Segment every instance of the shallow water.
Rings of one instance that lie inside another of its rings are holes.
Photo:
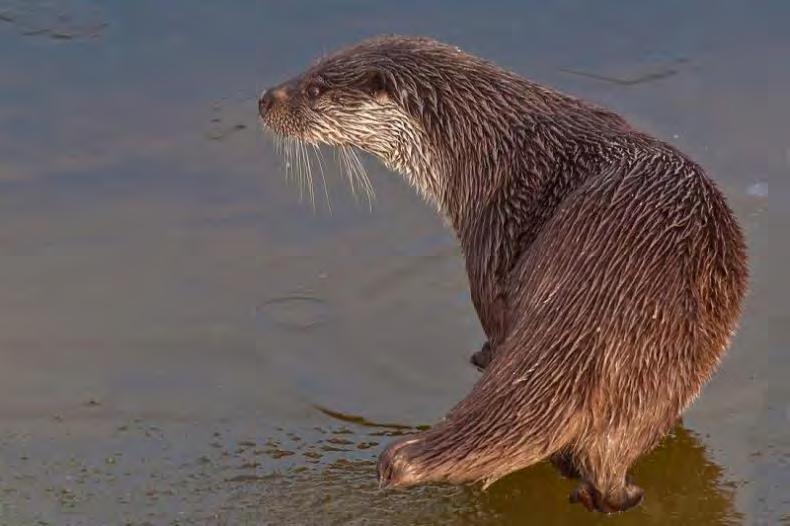
[[[0,524],[595,524],[790,524],[790,316],[787,310],[790,209],[789,4],[734,2],[659,3],[513,2],[241,2],[198,6],[195,2],[0,1],[0,439]],[[391,436],[435,421],[470,389],[478,374],[466,361],[482,340],[454,237],[400,179],[368,161],[377,196],[370,211],[365,199],[355,201],[332,162],[327,163],[330,211],[319,187],[315,209],[291,181],[257,123],[255,98],[260,89],[297,72],[322,53],[365,36],[388,32],[424,34],[450,41],[537,80],[616,109],[640,127],[681,147],[706,166],[729,197],[748,235],[753,276],[744,321],[722,368],[670,439],[636,466],[634,477],[647,491],[642,507],[611,519],[566,504],[572,485],[543,464],[508,478],[489,489],[432,487],[382,493],[376,488],[374,458]]]

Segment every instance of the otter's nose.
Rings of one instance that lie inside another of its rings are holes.
[[[283,87],[276,87],[270,89],[264,90],[259,99],[259,112],[262,117],[266,115],[266,113],[270,111],[276,102],[283,100],[287,98],[287,93]]]

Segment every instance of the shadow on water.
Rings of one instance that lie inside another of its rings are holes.
[[[91,517],[85,525],[121,520],[129,524],[169,524],[177,516],[178,524],[223,525],[265,524],[436,525],[579,524],[656,525],[673,524],[716,525],[741,523],[742,517],[734,507],[735,485],[728,481],[692,432],[678,426],[658,448],[639,462],[631,475],[646,491],[644,503],[628,512],[611,516],[591,513],[567,501],[576,481],[564,479],[546,462],[504,478],[484,492],[477,486],[429,486],[400,490],[379,490],[376,479],[375,460],[388,441],[405,431],[401,429],[371,429],[368,420],[331,413],[334,420],[350,421],[348,426],[320,426],[297,433],[286,428],[267,436],[217,423],[193,427],[173,423],[154,425],[142,419],[111,425],[109,436],[77,446],[70,440],[68,456],[52,451],[51,445],[31,443],[18,452],[2,439],[8,462],[4,469],[14,475],[5,484],[0,476],[0,501],[11,505],[0,509],[1,524],[29,524],[34,516],[39,524],[70,524],[79,517]],[[88,427],[69,417],[60,420],[75,437],[88,433],[94,437],[97,422]],[[26,498],[44,504],[28,515],[17,503]],[[43,488],[36,482],[43,478],[50,482]],[[95,411],[97,406],[80,410]]]
[[[108,26],[103,14],[97,5],[86,2],[47,2],[39,0],[4,0],[0,5],[0,22],[10,25],[21,35],[27,37],[36,37],[67,41],[72,40],[97,39],[102,37]]]
[[[349,414],[327,408],[320,405],[314,404],[313,407],[320,412],[332,418],[342,422],[350,423],[366,427],[393,429],[400,431],[418,431],[430,427],[424,425],[412,426],[396,423],[384,423],[372,421],[363,416]]]
[[[566,68],[560,68],[559,71],[569,74],[622,86],[634,86],[652,82],[666,78],[678,74],[678,70],[671,66],[666,65],[657,67],[653,70],[635,74],[628,77],[620,77],[607,75],[603,74]],[[682,64],[686,60],[678,59],[676,64]]]
[[[734,485],[724,479],[721,468],[707,458],[704,448],[693,434],[680,426],[657,449],[638,464],[632,476],[647,492],[642,505],[628,513],[610,516],[589,513],[577,505],[569,505],[567,497],[576,482],[562,479],[546,462],[503,479],[485,492],[473,487],[432,486],[401,491],[381,491],[376,487],[374,462],[340,459],[319,469],[299,470],[258,483],[242,485],[222,507],[233,509],[213,516],[219,523],[231,524],[262,520],[277,524],[298,523],[306,517],[320,517],[320,522],[335,524],[437,525],[456,524],[494,525],[499,524],[609,524],[627,525],[662,524],[737,524],[743,519],[733,505]]]

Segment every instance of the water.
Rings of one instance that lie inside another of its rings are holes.
[[[787,228],[790,224],[789,4],[778,2],[540,2],[232,2],[0,1],[0,446],[0,524],[595,524],[770,524],[790,522],[790,342]],[[426,487],[403,492],[378,492],[373,461],[390,436],[436,420],[467,392],[479,374],[466,361],[484,339],[470,303],[463,265],[452,235],[399,178],[368,161],[377,196],[371,212],[365,199],[356,202],[334,167],[328,170],[331,214],[319,191],[314,209],[285,178],[280,160],[257,126],[255,97],[261,89],[298,72],[320,54],[363,37],[388,32],[429,35],[452,42],[544,83],[616,109],[640,127],[677,145],[705,165],[728,196],[748,235],[753,276],[744,321],[722,368],[670,439],[636,466],[634,476],[647,492],[643,506],[613,519],[590,514],[565,501],[573,485],[542,464],[489,488]]]

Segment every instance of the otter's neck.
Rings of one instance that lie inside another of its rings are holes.
[[[559,125],[556,115],[570,99],[481,62],[475,71],[450,71],[445,82],[438,84],[416,77],[411,80],[420,88],[407,90],[399,102],[407,112],[410,122],[398,123],[397,143],[391,150],[387,164],[399,171],[429,201],[435,205],[452,226],[462,241],[474,230],[474,225],[492,204],[517,186],[522,195],[512,197],[523,200],[527,193],[539,194],[543,184],[550,184],[550,164],[559,156],[561,145],[545,140],[545,127]]]
[[[403,174],[425,199],[434,204],[458,237],[465,257],[472,299],[489,342],[496,346],[506,332],[508,304],[505,282],[516,253],[517,237],[522,234],[534,217],[535,199],[542,194],[541,189],[548,174],[537,171],[528,174],[523,149],[528,138],[525,126],[519,128],[512,123],[496,122],[488,126],[482,115],[445,111],[445,121],[434,127],[420,127],[408,143],[394,150],[399,153],[387,159],[387,164]],[[534,158],[543,157],[537,151]]]
[[[434,203],[456,232],[465,255],[473,301],[489,340],[494,344],[507,328],[508,297],[506,282],[515,260],[531,243],[545,221],[552,216],[560,202],[592,169],[578,159],[587,156],[590,164],[597,164],[596,136],[606,128],[600,125],[611,119],[605,112],[596,113],[576,100],[502,73],[476,82],[466,82],[470,97],[462,98],[456,90],[460,83],[435,86],[436,96],[423,98],[417,109],[411,108],[416,131],[409,143],[402,143],[392,164],[429,200]]]

